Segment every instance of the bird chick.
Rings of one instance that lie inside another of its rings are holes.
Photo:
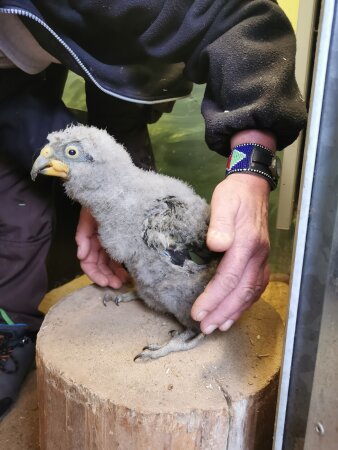
[[[126,150],[105,131],[92,127],[77,125],[48,135],[49,144],[43,148],[32,168],[31,174],[33,181],[39,173],[63,178],[66,194],[90,210],[98,225],[98,232],[101,243],[110,257],[124,264],[135,281],[136,298],[140,298],[153,310],[171,314],[186,328],[182,333],[173,332],[171,340],[162,346],[155,344],[146,346],[135,359],[142,360],[159,358],[172,352],[185,350],[195,347],[204,335],[200,332],[199,324],[192,319],[190,314],[192,305],[214,273],[217,265],[217,255],[207,250],[205,242],[210,212],[208,204],[185,183],[171,177],[144,170],[135,166]],[[117,304],[124,300],[123,295],[116,299]],[[134,297],[129,294],[125,298],[127,302]]]

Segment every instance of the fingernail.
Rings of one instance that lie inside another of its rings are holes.
[[[196,320],[199,321],[203,320],[206,316],[207,315],[207,311],[203,310],[200,310],[196,315]]]
[[[225,331],[229,330],[234,323],[234,320],[228,319],[230,320],[225,321],[219,328],[221,331]]]
[[[213,324],[212,324],[208,326],[207,327],[204,331],[204,334],[209,334],[213,332],[217,327],[217,325]]]

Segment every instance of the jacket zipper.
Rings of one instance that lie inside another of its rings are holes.
[[[160,100],[146,101],[148,100],[139,100],[129,97],[123,96],[103,87],[92,74],[77,55],[57,33],[45,22],[35,15],[23,9],[13,8],[0,8],[0,13],[16,15],[26,17],[38,23],[48,31],[69,53],[73,58],[76,62],[86,74],[91,81],[102,91],[109,95],[113,96],[122,100],[140,104],[155,104],[168,102],[175,101],[184,97],[177,97]]]

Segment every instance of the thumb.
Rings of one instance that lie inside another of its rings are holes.
[[[213,194],[211,202],[211,214],[209,227],[207,235],[207,245],[210,250],[217,252],[224,252],[230,248],[235,238],[235,227],[236,217],[239,205],[235,196],[231,196],[227,190],[225,180],[217,186]]]

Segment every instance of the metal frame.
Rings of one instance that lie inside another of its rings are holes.
[[[337,1],[333,20],[331,42],[328,63],[323,106],[322,121],[318,152],[318,164],[322,164],[322,174],[331,165],[331,171],[327,171],[327,177],[318,182],[323,186],[314,187],[315,192],[325,196],[325,208],[327,212],[325,216],[326,225],[321,231],[323,235],[322,241],[325,246],[322,251],[325,265],[327,262],[327,276],[322,281],[325,285],[319,339],[307,426],[304,449],[309,450],[336,450],[338,446],[338,386],[337,382],[338,364],[338,259],[338,157],[337,153],[338,135],[338,8]],[[317,178],[322,175],[318,173]]]
[[[332,238],[335,226],[338,188],[338,153],[332,140],[332,132],[336,130],[328,119],[332,108],[330,87],[327,83],[329,63],[335,60],[332,56],[334,18],[337,7],[335,0],[323,0],[316,57],[312,97],[305,149],[305,157],[301,185],[301,200],[297,226],[290,293],[290,300],[281,377],[274,443],[274,450],[303,448],[313,380],[323,302],[326,286],[326,280],[329,267]],[[336,99],[335,109],[338,104],[338,99]]]
[[[337,372],[338,374],[338,342],[337,338],[338,324],[338,214],[338,208],[335,222],[334,237],[331,250],[329,270],[324,299],[324,303],[316,362],[315,372],[313,383],[310,406],[305,437],[304,450],[336,450],[338,447],[338,421],[337,417],[338,405]],[[336,100],[338,103],[338,95],[336,95]],[[338,43],[338,35],[336,38]]]

